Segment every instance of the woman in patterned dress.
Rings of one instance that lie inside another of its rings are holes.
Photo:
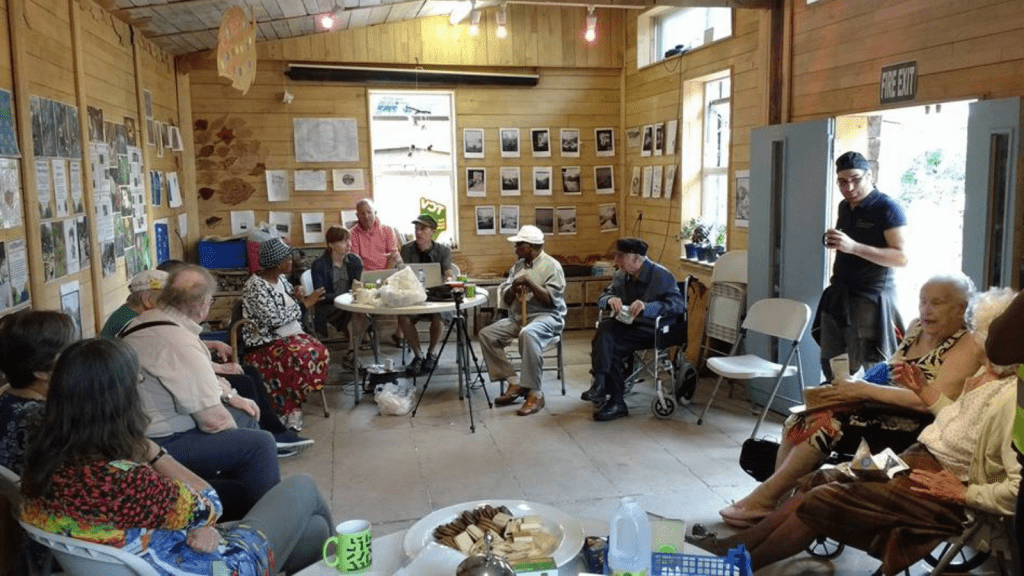
[[[291,575],[316,561],[333,525],[331,513],[310,477],[303,475],[289,477],[268,491],[240,522],[229,527],[215,524],[222,508],[216,491],[145,436],[147,421],[137,387],[140,370],[133,350],[118,339],[87,339],[71,345],[58,359],[40,426],[30,436],[22,487],[22,520],[45,531],[125,549],[147,561],[160,575],[204,575],[269,576],[281,571]]]
[[[247,326],[243,334],[248,348],[245,362],[256,367],[266,384],[276,411],[290,429],[300,431],[302,426],[302,405],[309,393],[322,389],[326,381],[329,364],[329,355],[325,345],[302,330],[303,309],[310,308],[323,298],[324,289],[320,288],[308,295],[303,294],[301,287],[293,287],[288,280],[292,267],[291,250],[282,240],[275,238],[260,244],[258,257],[261,270],[249,278],[243,289],[242,317],[255,321],[256,329]]]
[[[920,288],[919,317],[911,326],[896,352],[887,362],[872,368],[864,380],[837,380],[820,395],[825,403],[843,407],[802,413],[787,419],[774,474],[744,498],[718,512],[728,524],[738,527],[748,527],[773,511],[781,499],[792,491],[801,477],[817,468],[842,439],[843,446],[852,453],[864,437],[876,452],[887,445],[898,452],[912,444],[920,432],[933,419],[925,404],[911,391],[892,385],[889,368],[903,361],[919,367],[928,381],[951,400],[960,395],[965,379],[978,369],[980,362],[974,347],[964,335],[968,333],[966,316],[974,291],[973,283],[963,274],[933,276]]]

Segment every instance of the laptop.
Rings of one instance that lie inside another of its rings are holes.
[[[378,286],[386,279],[396,272],[397,272],[397,269],[386,269],[369,271],[365,270],[362,273],[360,279],[363,284],[373,283]]]
[[[425,280],[424,287],[431,288],[444,284],[440,267],[440,263],[435,262],[431,263],[409,263],[405,265],[412,269],[417,278],[420,278],[420,271],[422,271]]]

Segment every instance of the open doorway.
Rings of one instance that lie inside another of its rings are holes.
[[[908,222],[904,235],[908,266],[896,270],[897,306],[905,324],[917,317],[919,288],[925,280],[936,273],[960,270],[962,260],[967,132],[970,101],[960,101],[836,117],[835,157],[851,150],[862,152],[876,167],[876,186],[882,192],[899,200],[905,209]],[[833,223],[841,195],[833,182],[831,202]]]

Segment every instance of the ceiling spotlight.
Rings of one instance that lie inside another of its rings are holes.
[[[501,9],[496,14],[496,20],[497,24],[496,35],[500,40],[508,36],[507,26],[507,18],[506,5],[502,3]]]
[[[588,42],[593,42],[596,40],[597,36],[596,32],[597,18],[594,12],[594,7],[592,6],[588,8],[588,14],[586,18],[586,30],[583,38]]]
[[[471,23],[469,28],[469,32],[471,36],[477,36],[479,33],[479,27],[481,18],[481,14],[479,10],[473,9],[471,13],[470,18]]]
[[[331,10],[333,11],[321,15],[319,20],[322,28],[328,30],[333,28],[337,20],[336,16],[335,11]]]

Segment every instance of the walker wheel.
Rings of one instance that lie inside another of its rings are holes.
[[[660,418],[667,418],[671,416],[675,409],[675,403],[671,398],[667,397],[663,399],[656,397],[652,402],[652,411],[654,415]]]
[[[989,552],[976,549],[970,546],[964,546],[954,557],[952,561],[946,566],[945,572],[952,574],[966,574],[971,572],[986,562],[990,555]],[[944,555],[952,545],[950,542],[943,542],[932,552],[925,556],[924,561],[933,567],[936,566]]]
[[[819,558],[831,560],[837,557],[843,552],[845,545],[841,542],[836,541],[824,536],[819,536],[807,546],[806,551],[812,556]]]

